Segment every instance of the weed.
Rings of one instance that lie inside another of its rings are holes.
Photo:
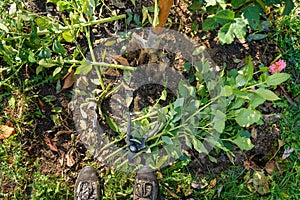
[[[256,32],[255,34],[250,34],[247,39],[260,39],[268,37],[266,34],[256,34],[265,31],[266,27],[270,27],[270,20],[263,15],[269,14],[271,9],[275,7],[276,9],[276,5],[283,2],[285,3],[284,9],[282,12],[283,16],[289,14],[294,7],[295,6],[292,0],[284,1],[241,1],[235,0],[227,1],[210,1],[206,0],[202,1],[197,0],[193,0],[189,6],[189,10],[193,12],[198,12],[209,15],[204,21],[202,25],[202,30],[206,31],[211,30],[218,29],[221,25],[221,27],[218,31],[218,37],[222,44],[229,44],[233,42],[235,37],[241,40],[245,39],[248,28]],[[279,13],[276,11],[277,15]]]

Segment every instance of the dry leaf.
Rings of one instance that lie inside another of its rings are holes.
[[[273,161],[270,161],[266,164],[264,168],[268,174],[272,175],[274,172],[275,165],[275,161],[271,160]]]
[[[59,131],[55,134],[55,138],[56,137],[60,136],[64,134],[68,134],[74,132],[71,130],[61,130],[63,131]]]
[[[9,121],[8,121],[4,124],[9,127],[13,127],[13,123]]]
[[[243,163],[243,164],[245,168],[245,169],[249,171],[251,168],[250,161],[249,160],[245,160]]]
[[[244,161],[244,165],[245,169],[249,171],[249,170],[254,168],[259,169],[261,168],[254,162],[249,160],[245,160],[247,161]]]
[[[180,193],[181,189],[181,185],[178,185],[176,191],[176,193]]]
[[[208,186],[208,184],[206,182],[196,181],[191,183],[191,187],[195,189],[202,189]]]
[[[211,189],[215,187],[216,185],[216,178],[211,180],[209,185],[208,188]]]
[[[251,132],[251,136],[254,140],[255,139],[257,138],[257,132],[256,128],[252,128]]]
[[[58,152],[58,151],[57,147],[49,137],[46,137],[44,140],[46,144],[50,149],[51,150],[57,152]]]
[[[270,192],[269,185],[268,180],[267,182],[267,177],[265,176],[263,171],[255,171],[253,175],[253,185],[255,189],[258,193],[262,195],[266,194]]]
[[[6,139],[15,133],[15,129],[14,128],[7,125],[0,125],[0,139],[2,140]]]
[[[119,63],[122,65],[129,66],[130,65],[127,59],[119,55],[113,55],[112,57]]]
[[[64,86],[63,84],[62,90],[68,89],[68,88],[72,87],[72,84],[73,86],[75,80],[74,79],[74,70],[71,70],[71,72],[67,72],[69,73],[65,76],[64,81]]]
[[[278,139],[278,144],[280,149],[284,144],[285,144],[282,140]]]
[[[67,164],[68,167],[72,167],[75,163],[75,161],[73,155],[74,150],[72,149],[71,149],[67,152],[66,156]]]

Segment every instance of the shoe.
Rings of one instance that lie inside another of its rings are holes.
[[[75,189],[75,200],[100,200],[101,196],[100,192],[100,187],[99,178],[97,177],[97,173],[95,169],[94,168],[90,166],[85,166],[80,172],[78,176],[76,181],[74,191]]]
[[[158,184],[156,176],[154,172],[150,167],[144,166],[137,172],[135,179],[134,192],[133,196],[133,200],[157,200],[158,196]]]

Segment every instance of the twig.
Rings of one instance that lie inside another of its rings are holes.
[[[170,187],[162,183],[160,183],[167,191],[173,198],[180,200],[181,198],[172,191]]]
[[[283,86],[281,85],[279,85],[280,89],[282,90],[284,95],[289,103],[294,106],[298,106],[297,105],[290,97]]]

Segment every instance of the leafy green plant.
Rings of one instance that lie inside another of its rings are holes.
[[[179,159],[184,155],[182,149],[182,143],[190,148],[194,149],[200,153],[206,153],[212,162],[217,162],[216,159],[208,154],[210,150],[209,145],[217,150],[225,151],[230,159],[234,156],[229,147],[233,145],[237,146],[242,150],[250,150],[254,146],[250,141],[251,134],[245,128],[257,124],[263,123],[261,119],[263,115],[257,107],[268,101],[275,101],[280,99],[272,90],[278,85],[289,79],[290,75],[286,73],[281,73],[269,74],[269,68],[262,65],[255,71],[251,56],[247,56],[244,61],[244,66],[240,70],[236,69],[229,70],[228,72],[223,71],[219,81],[214,78],[215,72],[211,70],[210,62],[205,59],[191,63],[185,65],[187,71],[188,67],[195,72],[191,80],[197,81],[196,86],[187,85],[184,81],[179,81],[177,99],[166,107],[149,109],[145,110],[144,116],[135,119],[133,126],[140,136],[141,135],[151,129],[151,117],[157,115],[163,126],[159,133],[148,139],[149,143],[143,151],[147,157],[147,163],[156,168],[160,168],[164,164],[173,160]],[[197,50],[193,53],[197,55]],[[162,150],[167,154],[162,154]],[[205,141],[206,145],[202,145]]]
[[[291,67],[292,67],[296,70],[290,70],[290,72],[294,74],[295,78],[295,79],[299,78],[299,73],[297,73],[300,69],[300,58],[299,53],[300,47],[300,43],[298,38],[300,37],[300,21],[297,12],[299,12],[299,7],[297,7],[289,15],[283,16],[276,20],[275,18],[275,24],[274,28],[275,34],[271,38],[275,40],[276,41],[276,45],[279,47],[281,55],[283,59],[287,60]]]
[[[190,6],[189,4],[189,9],[194,12],[198,11],[204,14],[208,14],[208,17],[204,21],[202,25],[202,30],[207,31],[217,29],[221,27],[218,31],[218,37],[222,44],[223,43],[229,44],[233,42],[235,37],[239,39],[244,40],[247,32],[247,28],[250,27],[252,31],[254,31],[256,35],[249,35],[249,39],[261,39],[267,37],[267,35],[260,34],[256,34],[257,32],[261,32],[270,26],[270,22],[266,15],[268,15],[272,6],[275,6],[280,3],[285,3],[284,10],[282,11],[282,15],[288,15],[294,7],[294,4],[292,0],[285,1],[275,0],[277,1],[246,0],[248,1],[236,0],[226,1],[222,0],[218,0],[214,1],[208,0],[198,1],[200,0],[194,0]]]

